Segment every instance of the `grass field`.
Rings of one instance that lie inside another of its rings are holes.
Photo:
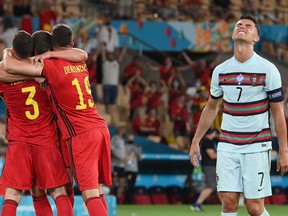
[[[118,205],[117,213],[118,212],[117,216],[191,216],[195,215],[204,216],[220,216],[221,206],[219,205],[207,205],[203,206],[204,212],[195,212],[191,211],[189,205],[143,205],[145,206],[139,205]],[[271,216],[283,216],[288,215],[288,205],[267,205],[266,208]],[[238,216],[248,216],[245,207],[240,207],[238,211]]]

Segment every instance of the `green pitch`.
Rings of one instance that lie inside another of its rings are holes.
[[[143,205],[118,205],[117,212],[118,212],[117,216],[194,216],[220,216],[221,206],[219,205],[203,205],[204,212],[194,212],[190,210],[190,205]],[[288,205],[267,205],[266,208],[271,216],[282,216],[287,215]],[[246,216],[248,215],[246,211],[245,207],[240,207],[238,211],[238,216]]]

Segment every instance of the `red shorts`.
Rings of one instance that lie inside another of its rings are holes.
[[[60,151],[58,147],[51,147],[47,148],[39,147],[33,147],[22,143],[12,142],[8,145],[8,149],[3,170],[2,174],[1,183],[7,187],[8,187],[20,190],[28,190],[32,188],[33,182],[37,181],[36,182],[37,186],[41,189],[48,189],[58,187],[64,185],[69,182],[69,181]]]
[[[63,159],[64,163],[66,168],[70,168],[71,167],[70,162],[69,153],[68,144],[66,140],[65,140],[61,137],[59,137],[60,149]]]
[[[73,169],[74,178],[78,185],[80,191],[91,189],[99,188],[99,184],[104,184],[108,186],[112,185],[111,172],[111,159],[110,138],[110,134],[108,128],[94,128],[90,130],[82,133],[70,138],[69,141],[70,156],[72,164],[72,171]]]

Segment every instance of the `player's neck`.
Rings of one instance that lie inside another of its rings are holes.
[[[252,57],[254,53],[253,46],[247,44],[243,44],[235,43],[234,46],[234,56],[238,61],[242,63],[246,61]]]
[[[30,63],[31,62],[30,57],[26,58],[22,58],[18,57],[15,53],[14,57],[18,60],[24,62],[29,62]]]

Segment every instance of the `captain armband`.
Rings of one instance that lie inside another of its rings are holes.
[[[213,96],[211,93],[211,98],[215,100],[217,100],[223,97],[223,95],[217,96]]]
[[[280,88],[270,91],[267,92],[269,102],[279,102],[284,100],[283,91],[281,86]]]

